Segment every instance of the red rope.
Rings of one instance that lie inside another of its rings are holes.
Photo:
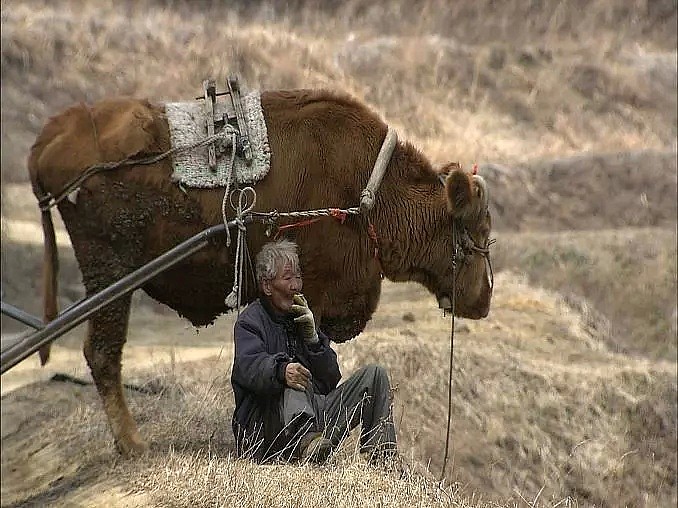
[[[378,237],[374,226],[368,218],[368,235],[375,244],[374,251],[374,259],[378,264],[380,272],[380,276],[383,280],[384,276],[384,272],[383,268],[379,254],[379,246]]]
[[[324,217],[315,217],[317,218],[308,219],[285,225],[279,226],[277,231],[274,237],[274,240],[277,240],[282,231],[285,230],[294,228],[307,226],[314,223],[318,221]],[[342,224],[344,223],[348,215],[348,213],[337,208],[329,208],[330,216],[338,220]]]
[[[336,219],[342,224],[343,224],[346,219],[348,215],[347,213],[339,209],[334,208],[330,208],[330,215]]]
[[[376,243],[378,243],[378,238],[376,234],[376,231],[373,224],[368,220],[368,236]],[[376,250],[378,248],[375,248],[375,252]]]
[[[291,229],[293,228],[306,226],[316,222],[320,220],[320,218],[312,218],[314,219],[309,219],[285,225],[279,226],[274,238],[276,241],[283,230]]]
[[[375,244],[373,257],[378,264],[381,278],[384,279],[384,272],[379,253],[379,242],[375,227],[368,218],[368,236]],[[277,231],[274,236],[274,240],[278,239],[282,231],[294,228],[307,226],[320,220],[323,217],[315,217],[317,218],[308,219],[285,225],[279,226]],[[346,212],[336,208],[329,209],[330,215],[342,224],[344,223],[348,215]]]

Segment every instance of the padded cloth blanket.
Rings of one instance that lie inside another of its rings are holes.
[[[207,146],[176,152],[173,156],[173,180],[188,187],[214,188],[227,186],[231,156],[231,149],[225,150],[224,146],[230,143],[225,139],[215,141],[217,160],[216,171],[211,171],[208,164],[208,150]],[[259,92],[252,92],[242,97],[245,120],[247,122],[253,159],[249,166],[237,155],[234,161],[235,172],[232,180],[242,184],[253,184],[265,177],[270,167],[270,150],[268,142],[266,126],[261,106],[260,96]],[[165,103],[165,111],[169,125],[172,148],[190,145],[208,137],[203,101],[196,100],[191,102]],[[215,106],[217,114],[222,113],[224,107],[218,100]]]

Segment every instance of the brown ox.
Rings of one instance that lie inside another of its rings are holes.
[[[455,286],[456,315],[479,320],[488,314],[492,291],[485,257],[472,248],[456,268],[456,287],[453,278],[453,224],[466,235],[460,243],[487,248],[491,224],[484,181],[451,164],[438,173],[412,144],[397,142],[369,218],[378,234],[379,259],[374,258],[374,244],[367,233],[368,220],[363,216],[351,216],[342,224],[330,217],[294,231],[304,272],[305,292],[321,326],[334,341],[342,342],[359,335],[375,310],[380,296],[381,272],[392,281],[416,281],[424,285],[447,309]],[[132,167],[97,174],[84,182],[75,204],[65,199],[58,206],[78,260],[87,294],[94,294],[189,237],[220,222],[223,189],[189,189],[185,192],[171,181],[171,162],[165,159],[153,165]],[[261,96],[271,151],[271,168],[267,177],[256,186],[258,211],[279,211],[356,206],[388,129],[378,116],[353,99],[325,91],[265,91]],[[168,125],[161,106],[137,99],[120,98],[72,107],[48,121],[31,150],[28,165],[35,195],[56,194],[72,179],[97,163],[162,152],[169,148]],[[83,349],[119,450],[125,455],[142,452],[147,448],[127,407],[121,384],[121,352],[126,339],[131,297],[127,294],[92,316]],[[232,287],[235,242],[230,246],[212,245],[142,286],[150,296],[175,310],[197,326],[206,325],[227,310],[223,299]],[[56,255],[51,217],[48,212],[42,214],[45,237],[45,317],[52,320],[56,314]],[[255,253],[267,239],[263,224],[248,225],[248,247]],[[245,301],[257,297],[251,289]]]

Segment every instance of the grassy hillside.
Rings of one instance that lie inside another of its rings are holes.
[[[591,328],[597,330],[610,348],[616,351],[676,361],[676,323],[677,259],[675,231],[658,229],[589,231],[585,233],[565,232],[559,234],[531,232],[514,235],[500,235],[496,255],[496,265],[499,270],[508,268],[526,274],[533,284],[557,289],[570,304],[586,315]]]
[[[73,102],[90,101],[111,94],[132,94],[158,99],[183,99],[195,96],[203,79],[213,76],[222,86],[228,73],[239,72],[250,88],[323,87],[345,90],[368,102],[407,137],[418,144],[436,163],[451,160],[504,163],[591,151],[676,148],[675,1],[642,2],[631,8],[622,0],[523,2],[516,0],[492,7],[490,1],[449,3],[435,0],[377,3],[356,1],[345,3],[316,1],[287,3],[287,8],[276,8],[272,2],[247,7],[216,2],[4,1],[2,13],[2,164],[3,178],[25,179],[24,160],[28,147],[46,117]]]
[[[368,361],[385,364],[397,386],[396,411],[401,448],[412,469],[404,479],[365,467],[350,441],[325,469],[306,465],[261,467],[234,459],[230,422],[233,402],[229,384],[231,316],[197,335],[184,322],[137,296],[123,373],[127,381],[161,388],[158,394],[129,393],[130,405],[153,451],[136,462],[119,460],[94,388],[45,381],[55,371],[86,377],[79,328],[57,343],[52,366],[41,372],[34,357],[2,377],[2,505],[233,506],[675,506],[677,501],[676,303],[677,125],[676,1],[672,0],[505,0],[395,0],[390,2],[299,0],[276,2],[57,0],[3,0],[1,17],[0,154],[2,189],[2,298],[38,315],[41,250],[37,210],[26,179],[25,158],[45,119],[73,103],[122,94],[181,101],[198,95],[203,78],[213,77],[222,86],[228,74],[239,72],[247,89],[322,87],[346,91],[367,103],[434,162],[478,163],[489,183],[497,241],[493,256],[497,287],[491,312],[485,321],[457,321],[453,399],[452,455],[445,483],[437,485],[445,439],[449,321],[442,319],[431,296],[417,286],[386,284],[378,312],[361,338],[337,347],[345,376]],[[61,306],[80,298],[83,286],[66,241],[62,244]],[[3,320],[3,331],[19,329]]]
[[[145,506],[372,506],[381,501],[383,506],[514,506],[539,498],[539,506],[670,506],[675,502],[676,410],[675,363],[643,360],[610,351],[600,330],[592,327],[587,317],[556,293],[530,287],[524,279],[506,271],[499,275],[492,316],[484,321],[457,321],[450,462],[443,490],[435,484],[442,465],[447,409],[447,363],[450,321],[442,317],[431,296],[414,284],[385,284],[382,304],[361,339],[336,347],[344,376],[366,363],[379,362],[389,369],[395,389],[395,413],[402,453],[412,466],[404,479],[366,467],[356,452],[355,438],[344,444],[331,464],[320,469],[305,465],[260,467],[232,458],[233,442],[230,426],[233,404],[229,380],[232,351],[228,323],[206,330],[195,344],[205,348],[210,344],[219,353],[202,361],[182,362],[181,342],[190,342],[194,331],[183,329],[177,317],[154,316],[138,308],[133,317],[129,347],[125,356],[126,381],[155,389],[155,395],[128,391],[129,403],[153,449],[147,458],[131,461],[119,460],[110,440],[107,425],[94,388],[42,381],[3,395],[2,504],[8,506],[27,500],[37,505],[58,500],[67,505],[83,499],[104,504],[98,492],[110,487],[117,504],[124,505],[125,493]],[[68,343],[55,348],[56,361],[71,360],[52,367],[84,378],[85,367],[79,351]],[[149,333],[166,337],[172,349],[141,345]],[[34,366],[23,365],[2,379],[8,382]]]

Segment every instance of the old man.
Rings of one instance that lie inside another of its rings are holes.
[[[391,411],[390,383],[386,372],[381,366],[371,365],[361,368],[339,386],[341,376],[336,354],[330,346],[328,337],[316,326],[314,316],[302,294],[302,279],[296,244],[285,239],[265,244],[256,259],[256,274],[261,296],[241,313],[234,327],[235,353],[231,379],[236,403],[233,425],[238,454],[258,461],[300,459],[323,463],[349,432],[361,423],[360,451],[373,463],[383,462],[396,454],[396,438]]]

